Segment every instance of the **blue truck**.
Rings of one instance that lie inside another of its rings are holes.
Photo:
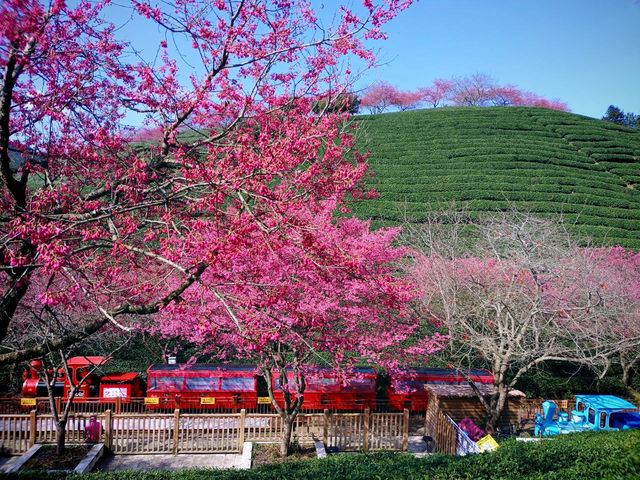
[[[536,436],[542,436],[571,433],[583,431],[608,430],[622,430],[634,428],[640,428],[640,414],[636,406],[625,400],[612,395],[576,395],[575,409],[571,411],[570,417],[568,412],[557,412],[557,405],[552,401],[548,400],[542,403],[543,413],[536,415],[534,432]]]

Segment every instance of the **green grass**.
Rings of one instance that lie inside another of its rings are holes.
[[[640,250],[640,130],[563,112],[527,107],[454,107],[357,117],[360,127],[358,149],[371,152],[369,162],[375,175],[367,179],[367,185],[377,190],[380,195],[377,199],[364,200],[355,205],[354,212],[359,218],[373,218],[372,227],[401,224],[406,216],[415,222],[423,219],[428,209],[447,207],[453,201],[466,204],[472,214],[506,209],[510,205],[539,216],[561,215],[576,233],[591,237],[595,244],[621,245]]]

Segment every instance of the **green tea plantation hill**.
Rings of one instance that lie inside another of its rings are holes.
[[[367,179],[367,185],[376,189],[380,197],[358,202],[353,211],[359,218],[373,218],[372,226],[401,224],[405,216],[416,222],[424,218],[427,210],[448,207],[452,201],[464,204],[471,213],[506,210],[511,205],[539,216],[560,214],[576,233],[591,237],[595,244],[623,246],[640,250],[640,130],[564,112],[528,107],[452,107],[358,117],[358,150],[371,152],[369,162],[375,174]]]

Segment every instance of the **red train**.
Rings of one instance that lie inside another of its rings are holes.
[[[455,370],[445,369],[410,368],[399,372],[391,373],[389,380],[389,385],[385,388],[390,410],[401,410],[406,408],[412,411],[426,410],[429,399],[428,384],[449,384],[454,385],[467,383],[463,375]],[[465,373],[476,383],[493,383],[493,374],[487,370],[474,369]]]
[[[74,400],[79,402],[99,399],[104,402],[114,401],[115,398],[119,398],[123,401],[129,401],[133,398],[144,396],[144,383],[139,374],[132,372],[107,374],[102,376],[92,373],[81,384],[81,381],[92,368],[102,366],[112,358],[97,356],[84,356],[70,358],[67,363],[70,373],[75,385],[78,385]],[[24,379],[22,393],[24,397],[44,397],[48,395],[45,382],[39,378],[39,373],[42,368],[42,362],[33,360],[30,364],[30,371],[24,373]],[[59,369],[55,374],[55,381],[53,385],[54,396],[68,398],[71,386],[69,379],[63,369]],[[51,377],[55,372],[49,371]]]
[[[368,408],[372,410],[376,409],[376,386],[377,372],[371,368],[356,368],[344,373],[344,377],[337,375],[335,371],[327,368],[314,368],[306,378],[306,388],[303,403],[301,408],[305,410],[327,409],[338,410],[363,410]],[[275,400],[281,404],[283,396],[279,383],[280,374],[273,371],[272,378],[273,390]]]
[[[168,408],[239,409],[256,409],[258,402],[258,375],[257,368],[251,365],[235,366],[200,364],[183,365],[171,364],[156,364],[149,367],[147,371],[147,396],[144,401],[148,409]]]
[[[165,409],[214,409],[233,410],[244,409],[255,410],[259,404],[270,404],[266,386],[255,365],[157,364],[147,368],[147,388],[138,372],[130,372],[102,375],[90,375],[78,389],[75,402],[99,401],[103,403],[129,403],[135,398],[144,397],[145,407],[150,410]],[[429,400],[428,384],[465,384],[465,377],[454,370],[442,369],[410,368],[382,377],[372,368],[355,368],[340,375],[331,369],[318,367],[311,370],[306,379],[307,385],[304,396],[303,410],[361,410],[387,406],[391,410],[425,411]],[[38,377],[38,372],[42,367],[41,362],[31,362],[31,372],[26,372],[22,394],[26,397],[41,397],[47,395],[46,386]],[[91,367],[103,365],[110,359],[102,357],[73,357],[68,363],[71,376],[77,385]],[[62,370],[56,374],[54,391],[57,396],[67,398],[71,384]],[[493,375],[485,370],[472,370],[466,373],[477,383],[493,383]],[[283,394],[279,386],[279,373],[273,371],[272,386],[276,401],[282,401]]]

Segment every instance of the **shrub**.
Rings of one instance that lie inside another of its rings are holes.
[[[440,455],[418,458],[405,454],[381,452],[358,455],[339,455],[320,460],[293,462],[267,466],[249,471],[225,470],[221,471],[207,470],[168,472],[125,472],[97,473],[71,477],[72,480],[156,480],[160,479],[201,480],[207,479],[218,480],[255,479],[265,480],[289,478],[302,480],[319,479],[329,480],[340,479],[391,479],[398,480],[422,478],[427,479],[506,479],[518,480],[551,479],[559,480],[601,478],[640,478],[640,430],[619,432],[596,432],[565,435],[535,443],[523,443],[507,439],[496,452],[471,455],[464,457]]]

